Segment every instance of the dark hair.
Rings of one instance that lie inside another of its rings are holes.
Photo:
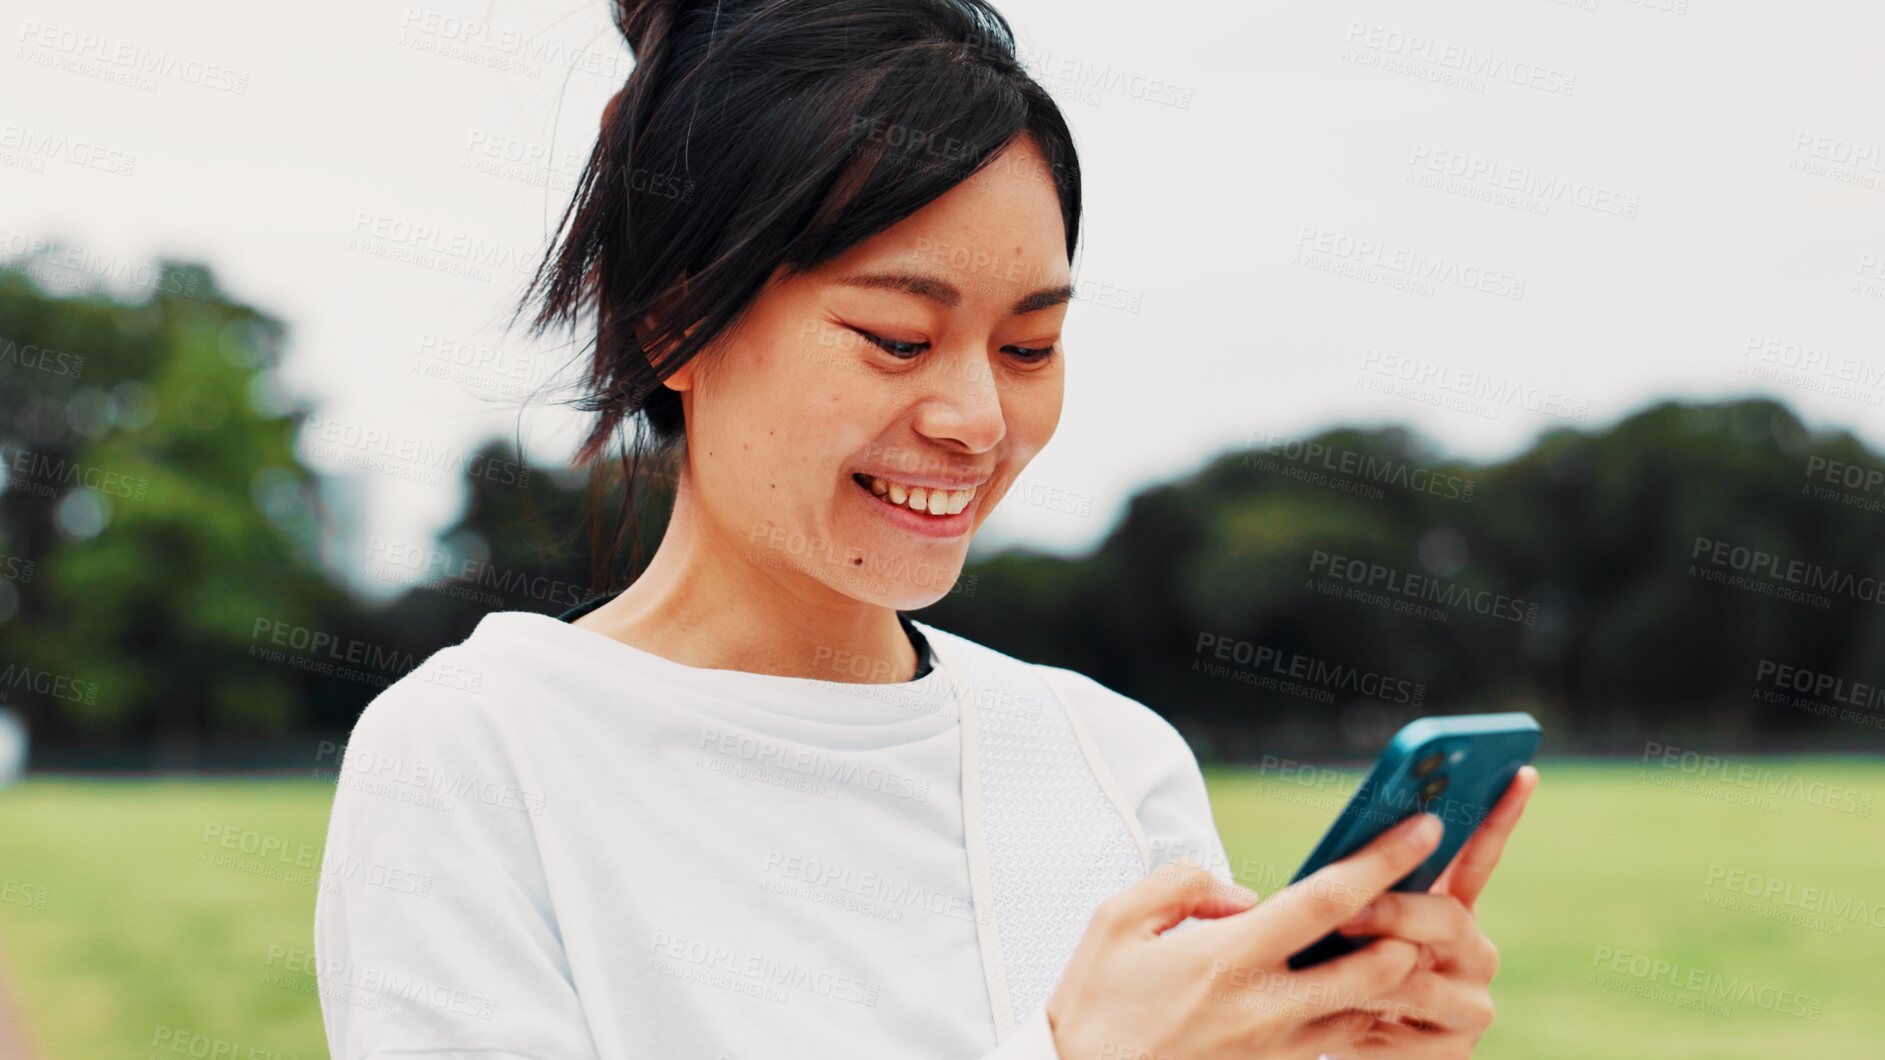
[[[736,321],[779,268],[785,277],[816,268],[943,195],[1025,134],[1045,157],[1060,199],[1070,264],[1078,242],[1081,179],[1071,134],[1054,100],[1020,65],[1009,24],[983,0],[614,0],[614,19],[635,57],[635,68],[605,109],[599,137],[556,232],[520,303],[537,332],[594,316],[593,346],[574,409],[599,414],[574,458],[578,467],[596,464],[632,421],[637,437],[620,448],[624,515],[605,554],[597,546],[600,478],[592,472],[589,497],[592,587],[608,583],[623,539],[636,537],[634,491],[644,453],[671,459],[685,437],[680,395],[660,384]]]

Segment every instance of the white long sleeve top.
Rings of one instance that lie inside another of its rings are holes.
[[[410,1057],[498,1060],[752,1060],[783,1057],[1059,1060],[1043,1009],[1035,1007],[999,1046],[976,933],[962,818],[959,723],[946,660],[910,683],[856,684],[687,666],[542,613],[498,612],[378,694],[355,724],[338,777],[315,916],[314,958],[329,1047],[339,1060]],[[1068,711],[1078,714],[1145,834],[1154,865],[1188,856],[1227,865],[1195,756],[1172,725],[1143,705],[1071,670],[1035,664]]]

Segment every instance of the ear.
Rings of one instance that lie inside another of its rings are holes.
[[[662,380],[663,385],[672,390],[679,392],[692,389],[696,382],[695,374],[700,361],[701,354],[697,353],[688,363],[682,366]]]
[[[668,388],[677,392],[691,389],[697,385],[697,374],[703,358],[708,351],[702,350],[696,352],[686,363],[680,366],[662,380],[662,384]],[[684,330],[683,337],[691,336],[695,328],[691,326]],[[658,366],[661,362],[660,355],[656,355],[651,362]]]
[[[684,391],[696,386],[696,375],[701,356],[704,351],[699,351],[685,364],[681,366],[662,380],[663,385],[674,391]],[[658,300],[655,309],[643,317],[644,329],[651,333],[654,329],[658,314],[670,312],[678,300],[687,291],[687,279],[684,274],[678,289],[672,289]],[[658,366],[667,351],[650,351],[650,362]],[[695,329],[693,325],[683,329],[683,338],[690,337]]]

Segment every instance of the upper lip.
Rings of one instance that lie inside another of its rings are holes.
[[[923,475],[892,471],[882,472],[864,469],[853,471],[860,474],[908,486],[921,487],[927,489],[962,490],[978,486],[988,481],[990,475],[986,473],[976,477],[954,477],[935,475]]]

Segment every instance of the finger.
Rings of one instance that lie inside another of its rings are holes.
[[[1352,1010],[1337,1013],[1306,1023],[1288,1038],[1289,1055],[1316,1058],[1320,1060],[1346,1060],[1392,1043],[1397,1034],[1408,1033],[1403,1026],[1378,1020],[1371,1012]]]
[[[1488,991],[1442,977],[1415,972],[1390,997],[1361,1008],[1322,1017],[1309,1023],[1305,1044],[1314,1043],[1323,1055],[1348,1056],[1348,1046],[1370,1055],[1391,1056],[1398,1060],[1420,1060],[1424,1058],[1453,1058],[1461,1056],[1461,1040],[1476,1041],[1493,1021],[1493,1007]]]
[[[1359,1060],[1363,1057],[1391,1057],[1395,1060],[1456,1060],[1469,1055],[1458,1035],[1417,1030],[1411,1025],[1378,1019],[1368,1013],[1348,1013],[1311,1026],[1316,1032],[1327,1026],[1333,1033],[1315,1033],[1291,1040],[1290,1047],[1300,1049],[1303,1056],[1313,1056],[1323,1060]]]
[[[1376,1005],[1385,1013],[1396,1011],[1387,999],[1411,973],[1417,957],[1414,945],[1398,939],[1383,939],[1357,951],[1302,972],[1284,970],[1233,967],[1214,970],[1211,978],[1222,986],[1211,994],[1214,999],[1233,1004],[1258,1026],[1272,1025],[1279,1020],[1303,1024],[1349,1010],[1363,1010]]]
[[[1197,863],[1170,862],[1159,866],[1139,881],[1110,897],[1096,908],[1093,919],[1097,923],[1108,923],[1123,931],[1129,931],[1148,936],[1159,934],[1190,917],[1205,919],[1222,917],[1245,911],[1256,903],[1257,895],[1239,885],[1225,881]]]
[[[1476,984],[1434,973],[1417,971],[1409,976],[1386,1001],[1393,1006],[1382,1018],[1393,1020],[1423,1034],[1480,1032],[1490,1025],[1494,1014],[1490,994],[1484,984]]]
[[[1313,1018],[1349,1010],[1365,1011],[1391,1019],[1406,1006],[1394,999],[1415,971],[1419,949],[1413,944],[1397,938],[1382,938],[1357,951],[1296,973],[1277,973],[1276,978],[1287,980],[1291,998],[1301,1002],[1306,1013]]]
[[[1496,952],[1481,931],[1475,916],[1450,894],[1388,892],[1380,896],[1369,907],[1337,928],[1344,934],[1357,937],[1392,936],[1426,946],[1437,957],[1437,967],[1473,981],[1489,982],[1496,970]]]
[[[1244,953],[1269,958],[1296,952],[1348,919],[1421,863],[1437,846],[1444,832],[1440,820],[1431,814],[1418,814],[1388,829],[1356,853],[1324,867],[1276,893],[1269,900],[1229,922],[1238,924]]]
[[[1501,856],[1505,844],[1538,781],[1538,771],[1531,765],[1522,766],[1499,800],[1434,886],[1433,890],[1452,895],[1470,910],[1488,881]]]

